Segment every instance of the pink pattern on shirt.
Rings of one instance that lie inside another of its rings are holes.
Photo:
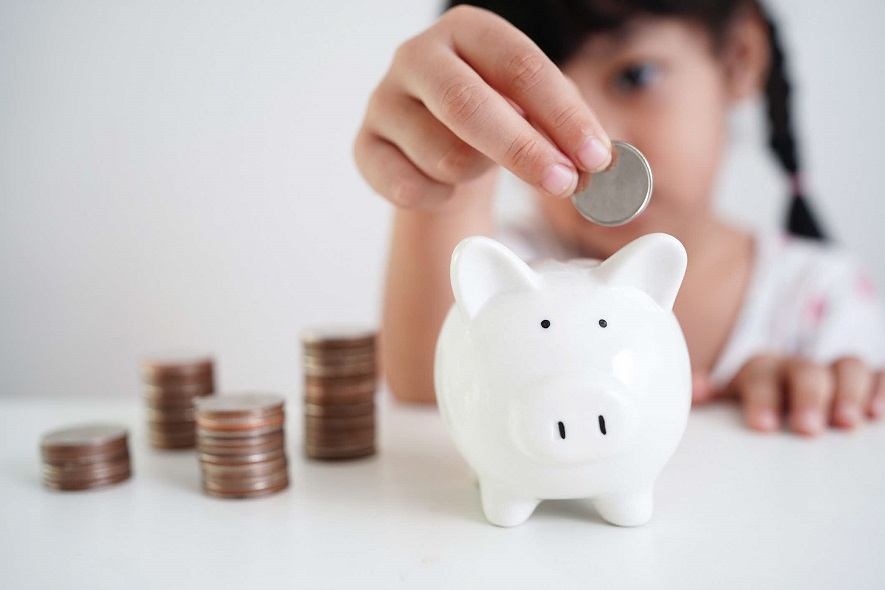
[[[856,284],[856,289],[861,298],[868,299],[873,299],[876,295],[876,287],[871,277],[865,273],[861,273],[858,277]]]
[[[805,315],[812,325],[816,326],[820,324],[826,312],[828,303],[827,299],[823,296],[818,295],[811,298],[807,303],[805,309]]]

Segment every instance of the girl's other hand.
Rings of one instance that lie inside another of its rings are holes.
[[[885,415],[885,371],[873,371],[862,361],[853,357],[843,357],[828,365],[819,364],[803,359],[762,353],[748,360],[724,390],[715,390],[705,375],[696,375],[693,384],[693,403],[700,403],[719,397],[730,397],[739,399],[743,405],[745,418],[749,427],[760,432],[771,432],[780,428],[785,408],[789,427],[795,432],[811,436],[819,434],[829,425],[842,428],[852,428],[860,424],[866,416],[876,419]]]
[[[458,184],[477,178],[496,164],[503,166],[523,180],[554,196],[570,196],[587,173],[607,168],[611,159],[611,142],[576,88],[527,36],[497,15],[475,7],[458,6],[445,13],[432,27],[399,46],[389,70],[371,96],[363,123],[354,144],[354,155],[360,171],[373,189],[399,207],[433,209],[447,202]]]

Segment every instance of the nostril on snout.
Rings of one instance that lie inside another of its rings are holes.
[[[598,418],[599,428],[602,434],[606,436],[606,431],[605,420],[603,416],[599,414]]]
[[[566,438],[565,428],[564,423],[560,421],[558,424],[559,433],[561,438],[564,439]]]

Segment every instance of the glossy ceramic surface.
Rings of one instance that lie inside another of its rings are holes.
[[[483,508],[489,521],[502,527],[522,524],[543,499],[588,498],[606,521],[623,526],[643,525],[652,515],[652,489],[657,475],[678,446],[687,422],[691,396],[691,372],[685,340],[671,309],[686,270],[686,253],[680,242],[667,234],[650,234],[635,240],[602,263],[585,260],[565,262],[546,261],[531,268],[501,244],[487,237],[468,237],[454,250],[450,272],[456,301],[442,327],[436,350],[435,380],[438,402],[449,433],[479,479]]]

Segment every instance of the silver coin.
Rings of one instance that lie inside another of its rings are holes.
[[[646,159],[640,151],[630,144],[620,141],[613,141],[613,163],[607,170],[593,174],[588,187],[572,196],[572,202],[580,213],[589,220],[602,226],[617,226],[625,224],[638,216],[649,203],[653,188],[653,179],[651,169]]]

